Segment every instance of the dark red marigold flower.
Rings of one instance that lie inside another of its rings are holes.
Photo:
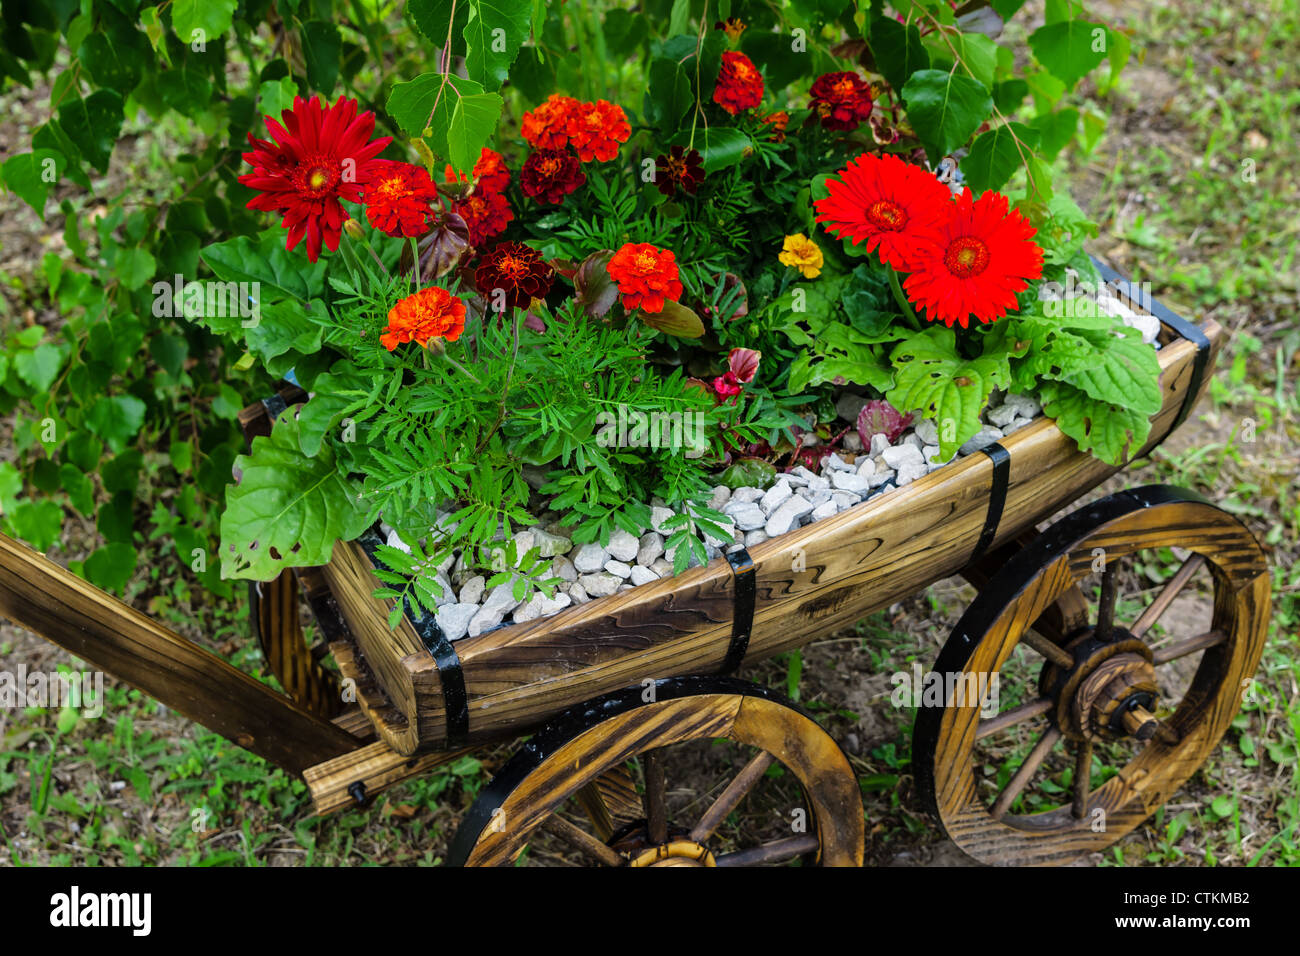
[[[781,143],[785,141],[788,126],[790,118],[787,111],[776,111],[763,117],[763,123],[773,127],[773,132],[769,139],[773,142]]]
[[[488,300],[490,310],[498,308],[504,294],[504,305],[509,308],[526,308],[534,298],[544,298],[550,290],[554,279],[554,270],[543,259],[538,251],[521,243],[507,241],[499,243],[483,255],[475,274],[476,287]]]
[[[581,103],[569,112],[567,128],[570,142],[583,162],[597,161],[605,162],[616,158],[619,145],[630,137],[631,129],[625,113],[621,107],[603,100],[592,103]]]
[[[357,101],[341,97],[329,108],[317,97],[308,100],[295,96],[293,108],[282,112],[280,120],[264,117],[272,140],[259,140],[249,133],[248,138],[254,149],[242,156],[255,169],[239,177],[240,182],[261,193],[249,201],[246,208],[283,213],[282,225],[288,230],[286,248],[294,249],[305,237],[309,262],[316,262],[322,245],[331,250],[337,250],[344,221],[348,218],[339,200],[361,201],[361,183],[368,180],[374,159],[391,141],[391,136],[369,141],[374,129],[375,116],[370,110],[357,115]]]
[[[837,174],[840,178],[827,180],[829,196],[814,203],[818,221],[835,237],[851,239],[855,246],[866,240],[868,252],[878,251],[883,262],[900,271],[912,271],[917,254],[922,248],[936,246],[941,239],[940,227],[951,215],[951,194],[932,174],[893,155],[865,154],[853,160]]]
[[[966,189],[951,206],[950,215],[941,227],[941,243],[925,249],[918,257],[917,268],[903,286],[913,303],[925,309],[927,319],[967,327],[971,315],[984,324],[996,321],[1017,305],[1017,294],[1025,289],[1029,281],[1041,278],[1043,255],[1041,248],[1031,240],[1037,231],[1018,210],[1010,210],[1008,197],[989,191],[976,200]]]
[[[521,169],[521,186],[525,195],[535,198],[547,203],[557,203],[586,182],[586,176],[582,171],[577,157],[564,151],[542,149],[531,153]]]
[[[678,301],[683,290],[674,253],[670,250],[664,250],[648,243],[628,243],[615,252],[607,266],[608,272],[617,285],[625,309],[629,311],[639,307],[652,314],[664,310],[665,300]]]
[[[669,153],[656,158],[655,184],[661,193],[671,197],[678,187],[693,196],[704,179],[704,174],[701,155],[698,150],[692,149],[688,154],[680,144],[671,147]]]
[[[577,99],[559,94],[552,94],[546,101],[531,111],[525,113],[521,119],[521,135],[534,149],[557,150],[565,149],[569,141],[569,122],[571,114],[579,107]]]
[[[500,154],[484,146],[479,159],[474,164],[469,178],[473,180],[476,192],[489,193],[501,193],[508,187],[511,174]],[[450,183],[466,183],[469,179],[463,174],[459,174],[449,163],[444,169],[444,181]]]
[[[722,61],[712,100],[733,116],[744,110],[758,106],[762,98],[764,87],[763,78],[751,60],[743,53],[732,51],[722,52]]]
[[[431,205],[438,197],[437,189],[425,168],[402,162],[377,160],[371,165],[368,181],[362,185],[362,200],[365,204],[367,217],[373,227],[391,236],[419,236],[426,230],[433,215]]]
[[[470,245],[477,247],[505,230],[514,217],[505,196],[499,193],[484,193],[475,191],[454,205],[453,211],[461,216],[468,228]]]
[[[854,72],[838,72],[823,75],[814,82],[810,90],[813,109],[820,118],[823,127],[833,130],[854,130],[872,114],[871,87]]]

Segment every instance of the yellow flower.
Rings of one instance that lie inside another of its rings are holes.
[[[823,254],[818,246],[801,233],[785,237],[782,251],[777,258],[782,264],[799,269],[804,278],[810,279],[818,277],[824,262]]]

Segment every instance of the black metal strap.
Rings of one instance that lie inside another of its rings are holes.
[[[1010,453],[1001,445],[996,442],[979,449],[991,459],[993,467],[985,523],[978,541],[970,559],[970,564],[982,557],[995,538],[1004,508],[1010,473]]]
[[[1211,342],[1199,326],[1173,312],[1157,300],[1142,301],[1129,297],[1149,308],[1149,312],[1176,334],[1195,345],[1198,349],[1193,361],[1191,379],[1178,415],[1169,431],[1177,429],[1189,415],[1200,391],[1209,362]],[[1126,289],[1131,285],[1109,266],[1094,258],[1093,263],[1106,283]]]
[[[432,657],[438,669],[442,689],[447,731],[447,741],[450,748],[462,747],[467,742],[469,731],[468,701],[462,664],[453,644],[441,630],[432,614],[424,611],[414,619],[408,614],[415,631]],[[371,526],[358,540],[375,566],[387,568],[376,556],[376,548],[385,542],[375,526]]]
[[[277,393],[273,393],[272,395],[261,400],[261,403],[267,411],[270,422],[273,426],[281,413],[283,413],[288,406],[284,399]]]
[[[740,667],[748,648],[752,629],[756,598],[756,571],[755,566],[747,550],[742,547],[728,553],[726,557],[733,571],[734,595],[733,626],[730,644],[720,674],[732,674]]]

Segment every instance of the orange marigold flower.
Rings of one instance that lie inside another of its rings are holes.
[[[744,31],[747,27],[746,23],[738,17],[731,17],[724,20],[717,21],[714,26],[714,29],[723,31],[733,43],[737,42]]]
[[[624,111],[621,107],[604,100],[599,100],[593,103],[581,103],[571,110],[568,117],[568,139],[584,163],[594,160],[605,162],[615,158],[620,144],[630,138],[631,128]]]
[[[814,82],[810,90],[812,108],[820,118],[823,127],[833,130],[854,130],[872,114],[871,87],[854,72],[837,72],[823,75]]]
[[[666,300],[679,301],[683,289],[674,253],[647,243],[628,243],[615,252],[608,264],[608,272],[617,285],[624,307],[629,311],[639,307],[650,313],[662,312]]]
[[[429,286],[398,302],[389,312],[388,324],[379,341],[391,352],[401,344],[413,341],[424,348],[433,338],[454,342],[459,338],[464,328],[466,311],[461,299],[436,286]]]
[[[762,98],[764,87],[763,78],[751,60],[743,53],[732,51],[722,52],[722,61],[712,99],[729,113],[735,115],[744,110],[758,106]]]
[[[531,111],[525,113],[521,120],[521,135],[534,149],[564,150],[569,143],[569,117],[579,106],[577,99],[559,94],[552,94],[546,101]]]
[[[776,111],[763,117],[763,123],[773,127],[773,132],[769,139],[773,142],[781,143],[785,141],[786,133],[790,119],[788,112],[784,111]]]
[[[500,154],[484,146],[478,161],[472,167],[471,177],[475,184],[477,192],[492,193],[503,192],[509,184],[511,174]],[[445,168],[444,181],[451,183],[464,183],[469,181],[464,174],[459,174],[449,163]]]
[[[513,221],[514,215],[504,195],[500,193],[475,191],[454,205],[453,211],[462,217],[468,227],[470,244],[477,247],[505,230],[509,222]]]
[[[368,180],[362,185],[362,200],[366,207],[366,214],[372,226],[388,235],[409,237],[421,235],[428,227],[432,214],[431,203],[437,199],[437,189],[425,168],[402,162],[376,160],[371,167]]]
[[[1032,239],[1037,231],[1019,211],[1010,209],[1007,196],[989,191],[974,200],[970,191],[965,189],[952,206],[947,220],[940,226],[941,242],[919,252],[915,270],[903,285],[912,302],[925,310],[927,319],[966,328],[971,317],[985,324],[995,321],[1017,306],[1017,296],[1031,281],[1042,277],[1043,251]]]

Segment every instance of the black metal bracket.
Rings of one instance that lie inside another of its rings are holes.
[[[756,568],[747,550],[742,547],[725,554],[733,572],[734,596],[733,625],[732,634],[726,657],[719,673],[725,675],[734,673],[740,666],[746,654],[752,630],[756,598]]]
[[[409,617],[416,633],[434,660],[439,672],[446,720],[448,746],[453,749],[464,746],[468,739],[469,725],[468,701],[462,664],[454,645],[441,630],[432,614],[425,611],[417,617]],[[365,531],[358,541],[376,567],[388,569],[376,555],[376,548],[384,542],[375,525]]]
[[[993,443],[979,449],[993,461],[992,478],[984,527],[968,563],[973,563],[983,556],[995,538],[1004,508],[1010,473],[1010,454],[1001,444]]]

